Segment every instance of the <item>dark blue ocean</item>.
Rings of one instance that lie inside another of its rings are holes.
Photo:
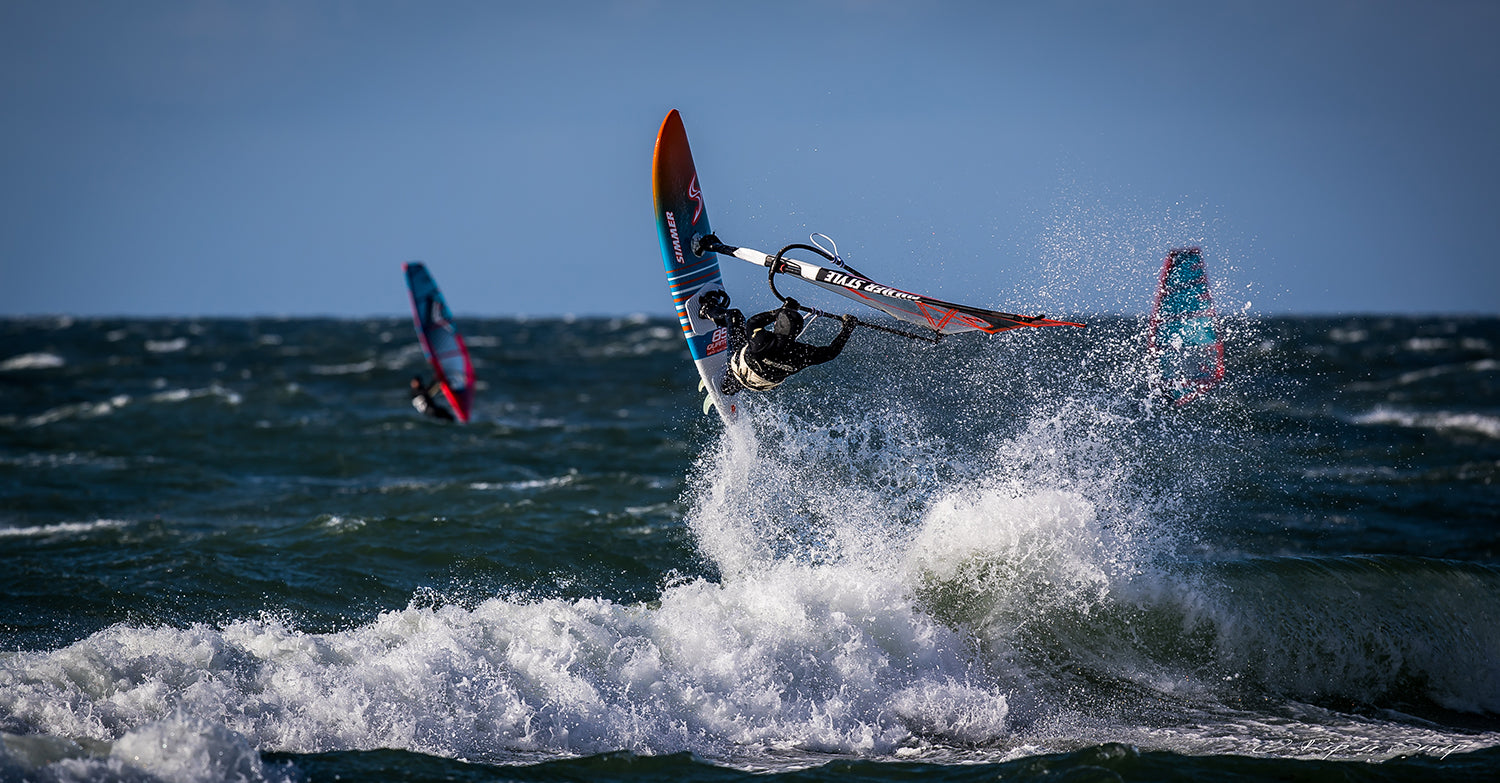
[[[407,379],[425,368],[408,319],[31,319],[0,320],[0,781],[89,781],[997,780],[1481,781],[1500,775],[1500,318],[1230,318],[1225,384],[1180,410],[1154,400],[1142,318],[1092,318],[1088,328],[955,336],[935,346],[859,330],[844,355],[753,401],[738,427],[702,414],[682,336],[669,318],[490,320],[459,317],[481,379],[470,426],[421,419],[406,401]]]

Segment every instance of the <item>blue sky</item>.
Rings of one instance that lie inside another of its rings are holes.
[[[975,305],[1053,315],[1145,311],[1166,249],[1201,243],[1221,308],[1259,313],[1500,313],[1500,271],[1491,237],[1500,221],[1500,3],[1279,0],[1238,2],[903,2],[876,0],[765,2],[398,2],[370,1],[11,2],[0,5],[0,315],[398,315],[407,312],[401,262],[426,261],[458,315],[670,314],[648,185],[655,133],[670,108],[683,112],[714,228],[726,241],[772,252],[817,230],[834,236],[847,260],[884,283]],[[725,280],[745,305],[770,304],[761,273],[731,258]]]

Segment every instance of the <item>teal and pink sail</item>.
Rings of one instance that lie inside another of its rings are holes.
[[[469,422],[474,390],[474,370],[466,345],[454,324],[452,315],[432,276],[421,262],[409,262],[404,265],[411,301],[415,326],[420,344],[447,401],[456,418],[465,423]]]
[[[1162,393],[1175,405],[1181,406],[1200,396],[1218,384],[1224,376],[1223,346],[1221,330],[1211,298],[1201,249],[1197,247],[1170,250],[1161,271],[1155,304],[1149,326],[1150,351],[1159,373],[1158,381]]]

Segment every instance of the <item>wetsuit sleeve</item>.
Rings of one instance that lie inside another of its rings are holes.
[[[742,312],[734,307],[720,311],[711,317],[714,324],[722,328],[727,328],[733,331],[741,329],[744,323],[744,318]]]
[[[847,342],[858,322],[851,320],[844,320],[840,332],[830,344],[828,348],[834,351],[833,358],[837,356]]]
[[[749,318],[745,323],[745,330],[747,334],[754,331],[755,329],[762,328],[774,322],[777,311],[772,311],[759,313]]]
[[[840,332],[828,346],[818,346],[801,343],[796,344],[797,355],[795,361],[801,369],[817,364],[828,362],[839,356],[855,327],[855,322],[845,321]]]

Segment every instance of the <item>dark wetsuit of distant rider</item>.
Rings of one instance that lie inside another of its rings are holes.
[[[814,365],[830,361],[839,355],[858,322],[853,315],[841,316],[843,328],[828,346],[816,346],[796,341],[805,323],[795,299],[787,298],[779,309],[758,314],[746,320],[739,309],[728,309],[729,296],[721,291],[710,291],[700,298],[699,315],[729,330],[728,349],[731,353],[728,376],[723,389],[724,394],[734,394],[742,388],[761,391],[773,389],[795,373]]]
[[[410,383],[411,403],[419,412],[438,419],[448,421],[454,420],[452,413],[435,401],[434,394],[441,389],[440,384],[435,384],[430,388],[426,386],[420,376],[414,376]]]

